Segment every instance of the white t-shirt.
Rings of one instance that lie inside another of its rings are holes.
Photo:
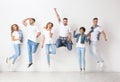
[[[12,35],[14,38],[15,39],[19,39],[20,37],[20,35],[18,31],[14,31],[12,34]],[[13,41],[13,44],[20,44],[20,40],[15,40],[17,41]]]
[[[53,44],[54,43],[53,40],[53,35],[51,38],[49,34],[50,32],[50,31],[49,31],[45,29],[43,31],[43,36],[44,34],[45,38],[44,44]],[[51,32],[52,34],[53,32],[53,30],[51,30]]]
[[[67,24],[66,26],[62,24],[64,23],[61,22],[59,27],[60,31],[60,32],[59,36],[64,37],[68,37],[69,32],[71,32],[70,28]]]
[[[81,36],[80,36],[78,41],[76,45],[76,47],[78,47],[85,48],[85,44],[81,44]]]
[[[91,41],[97,41],[97,36],[99,32],[102,32],[102,28],[101,30],[100,26],[97,26],[97,28],[96,26],[94,30],[91,34]]]
[[[27,38],[32,41],[35,42],[36,42],[37,38],[36,37],[38,32],[40,32],[39,28],[38,27],[34,25],[35,26],[28,25],[27,28]]]

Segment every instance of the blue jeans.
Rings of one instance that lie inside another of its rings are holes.
[[[47,57],[47,61],[49,65],[50,63],[50,54],[56,54],[56,46],[53,44],[45,44],[45,48]]]
[[[77,50],[78,60],[80,68],[83,68],[81,69],[85,68],[85,53],[86,49],[84,48],[77,47]]]
[[[14,44],[14,45],[15,54],[9,58],[14,60],[12,61],[15,62],[18,57],[19,55],[20,57],[21,52],[20,48],[20,44]]]
[[[30,40],[29,39],[27,43],[28,45],[28,50],[29,58],[29,62],[32,63],[32,53],[35,53],[37,49],[38,45],[37,47],[37,43]]]
[[[71,51],[72,49],[72,43],[70,43],[70,42],[66,40],[63,42],[62,39],[58,39],[56,43],[56,47],[58,48],[64,46],[65,48],[66,46],[68,50]]]
[[[91,42],[89,49],[91,54],[93,57],[93,59],[94,57],[96,61],[98,62],[103,61],[103,60],[100,56],[97,51],[97,42]]]

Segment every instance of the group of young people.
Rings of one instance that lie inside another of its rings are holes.
[[[22,22],[25,27],[27,27],[27,41],[28,49],[29,63],[28,67],[30,67],[33,63],[32,54],[35,53],[38,47],[39,43],[36,41],[39,36],[43,35],[41,46],[42,48],[45,47],[46,54],[47,58],[48,65],[50,66],[50,54],[56,54],[56,46],[57,48],[62,47],[67,47],[67,48],[70,52],[72,49],[73,42],[72,41],[72,37],[76,39],[76,46],[77,50],[78,60],[80,66],[80,70],[83,71],[85,71],[85,56],[86,48],[85,43],[88,42],[90,47],[90,53],[95,59],[98,65],[103,66],[104,61],[101,57],[99,53],[98,53],[96,49],[97,49],[97,44],[101,34],[103,35],[105,41],[107,41],[107,38],[105,33],[98,24],[98,18],[93,18],[93,25],[90,29],[89,33],[87,34],[85,34],[86,29],[84,28],[86,27],[80,27],[79,29],[79,33],[76,33],[77,29],[76,31],[75,29],[72,36],[72,31],[70,30],[70,26],[68,24],[68,18],[63,18],[63,20],[62,21],[58,13],[56,8],[54,8],[55,15],[57,16],[57,19],[59,23],[59,36],[56,42],[57,43],[54,43],[53,38],[54,33],[53,28],[53,24],[52,22],[48,22],[44,28],[43,32],[41,33],[39,29],[35,24],[35,19],[33,18],[28,18],[23,20]],[[15,51],[15,54],[13,56],[6,58],[6,61],[8,64],[9,60],[13,59],[13,61],[12,63],[14,64],[16,60],[20,55],[21,54],[21,50],[20,49],[21,45],[20,45],[23,40],[23,36],[22,32],[17,24],[13,24],[11,27],[11,36],[13,43]],[[27,22],[28,20],[29,22],[29,23]]]

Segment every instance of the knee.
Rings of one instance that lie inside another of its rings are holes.
[[[56,48],[59,48],[59,45],[56,41]]]
[[[61,44],[61,40],[59,38],[56,43],[56,47],[59,48]]]
[[[53,54],[56,54],[56,50],[55,51],[54,49]]]
[[[72,44],[70,43],[68,43],[67,47],[70,52],[72,49]]]
[[[21,53],[19,52],[18,51],[17,56],[20,56]]]

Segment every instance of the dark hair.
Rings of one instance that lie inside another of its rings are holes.
[[[68,20],[68,18],[63,18],[63,20]]]
[[[16,26],[17,28],[17,30],[19,30],[19,26],[17,24],[13,24],[11,27],[11,36],[14,31],[13,26]]]
[[[98,20],[98,18],[96,17],[94,18],[92,19],[94,20]]]
[[[51,28],[53,27],[53,24],[52,22],[48,22],[46,25],[45,29],[47,29],[49,24],[51,24],[52,25]]]
[[[81,28],[79,30],[83,29],[84,32],[87,30],[83,27],[79,27]]]
[[[30,18],[35,22],[36,20],[34,18]]]

